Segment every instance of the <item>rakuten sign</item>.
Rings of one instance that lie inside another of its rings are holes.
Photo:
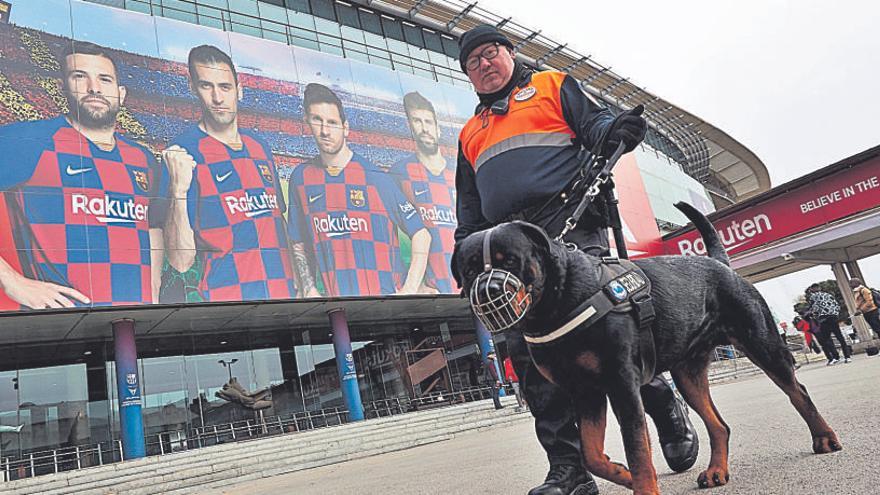
[[[875,158],[857,163],[841,162],[791,183],[782,185],[767,193],[763,199],[743,208],[735,208],[726,216],[723,211],[713,223],[728,253],[734,255],[789,236],[823,226],[880,206],[880,158]],[[692,230],[681,235],[663,240],[666,254],[705,255],[705,243],[696,231]]]

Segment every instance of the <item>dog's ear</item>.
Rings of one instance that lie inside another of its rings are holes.
[[[551,247],[552,241],[547,234],[545,230],[538,226],[524,221],[515,221],[511,223],[516,226],[525,235],[542,251],[549,255],[551,252]]]

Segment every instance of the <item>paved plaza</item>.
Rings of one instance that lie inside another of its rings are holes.
[[[806,426],[781,392],[762,375],[714,386],[712,392],[720,412],[732,429],[731,444],[731,480],[728,486],[710,490],[715,494],[866,494],[878,492],[877,462],[880,449],[880,357],[867,357],[862,353],[853,363],[828,367],[815,363],[798,371],[798,378],[805,384],[818,407],[838,434],[844,446],[843,452],[819,456],[811,454],[811,442]],[[244,495],[294,493],[298,495],[365,494],[388,495],[508,494],[523,495],[545,475],[547,465],[533,432],[531,422],[461,435],[451,440],[407,450],[240,484],[209,493],[215,494]],[[696,476],[708,464],[709,450],[705,428],[694,415],[702,443],[700,457],[695,467],[683,474],[673,474],[666,467],[655,441],[655,459],[662,491],[669,494],[709,492],[697,489]],[[614,460],[623,460],[623,450],[617,425],[610,414],[606,449]],[[600,493],[609,495],[631,493],[600,479]]]

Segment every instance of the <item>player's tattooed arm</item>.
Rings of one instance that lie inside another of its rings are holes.
[[[4,259],[0,256],[0,287],[6,294],[10,298],[23,306],[35,309],[75,307],[74,300],[86,304],[91,302],[89,298],[75,289],[47,282],[26,278],[10,266]]]
[[[300,289],[300,297],[320,297],[320,294],[316,287],[315,279],[312,274],[312,270],[305,251],[305,247],[303,243],[294,243],[292,246],[292,253],[294,269],[297,285]]]
[[[412,237],[411,248],[411,260],[406,279],[403,285],[397,292],[399,294],[413,294],[419,292],[422,285],[428,262],[431,244],[431,234],[426,228],[422,228],[415,233]]]
[[[192,183],[196,162],[192,156],[179,146],[174,145],[163,151],[162,156],[167,167],[170,178],[170,188],[171,198],[168,217],[163,232],[169,265],[177,271],[183,273],[191,268],[196,257],[195,237],[189,219],[187,195]]]

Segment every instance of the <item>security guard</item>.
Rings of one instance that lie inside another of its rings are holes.
[[[565,220],[577,205],[578,200],[565,202],[560,194],[574,181],[580,166],[579,156],[583,149],[591,149],[607,129],[609,150],[623,142],[628,153],[643,140],[647,128],[645,120],[633,111],[615,120],[611,113],[583,91],[571,76],[557,71],[532,72],[516,60],[512,43],[493,25],[480,25],[466,32],[459,40],[461,67],[473,84],[480,101],[475,114],[461,130],[456,178],[458,227],[454,239],[459,242],[470,234],[513,219],[523,219],[539,225],[553,235],[561,232]],[[562,390],[545,380],[530,360],[526,346],[519,331],[506,334],[516,373],[523,379],[525,396],[534,417],[537,436],[549,459],[550,469],[544,483],[530,491],[529,495],[581,495],[599,493],[590,474],[584,470],[575,414],[569,398]],[[678,472],[689,469],[697,459],[698,439],[685,410],[663,378],[657,377],[642,389],[645,408],[657,426],[663,453],[671,469]],[[593,205],[564,240],[591,254],[603,255],[608,251],[607,222],[604,204],[600,201]]]

